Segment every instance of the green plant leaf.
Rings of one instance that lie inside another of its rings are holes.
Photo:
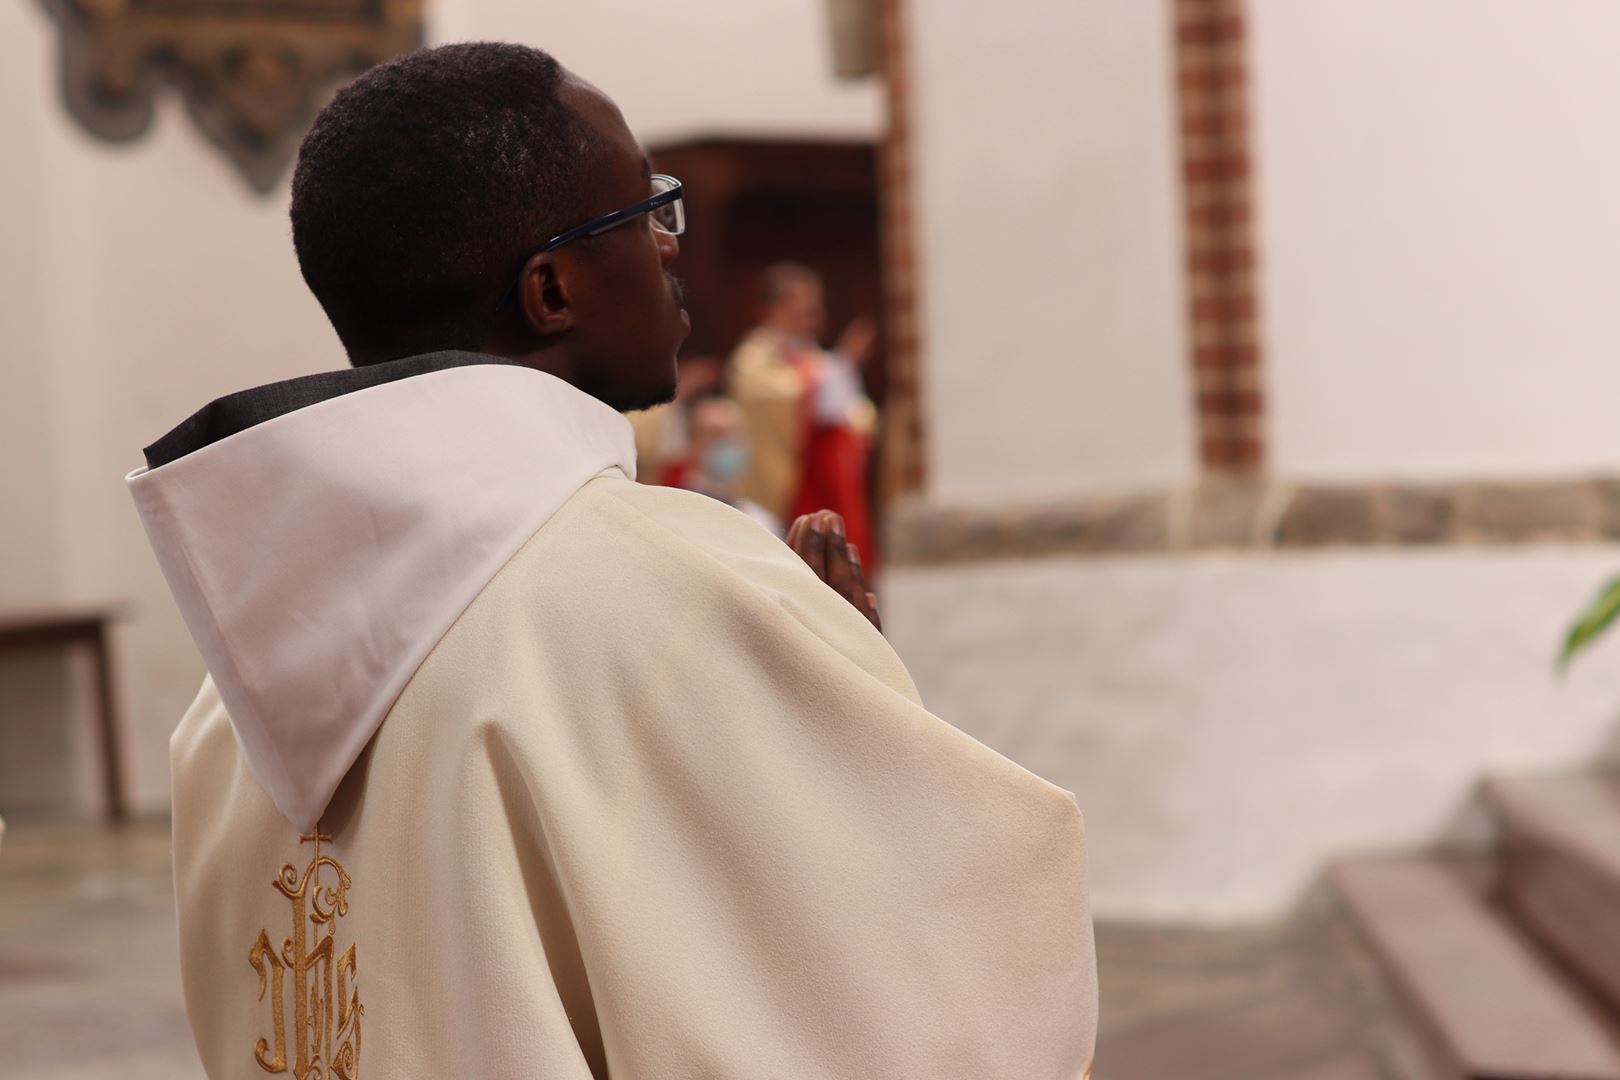
[[[1566,669],[1572,657],[1599,637],[1620,615],[1620,578],[1616,578],[1607,584],[1592,603],[1567,633],[1558,663],[1559,671]]]

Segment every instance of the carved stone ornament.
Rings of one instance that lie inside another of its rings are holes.
[[[331,87],[375,64],[422,45],[422,0],[42,0],[61,30],[63,92],[70,112],[93,134],[112,141],[134,140],[151,126],[156,92],[164,83],[178,87],[196,124],[260,192],[270,192],[296,151],[298,142]]]

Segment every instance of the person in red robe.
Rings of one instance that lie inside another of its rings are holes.
[[[877,565],[877,556],[868,489],[868,464],[878,416],[864,389],[860,370],[871,357],[876,338],[876,326],[867,317],[853,320],[830,351],[819,344],[827,323],[824,285],[819,274],[800,264],[782,263],[770,267],[764,275],[760,324],[744,337],[731,357],[729,394],[741,405],[752,453],[742,494],[783,521],[821,510],[831,510],[842,516],[850,543],[859,550],[869,576]]]

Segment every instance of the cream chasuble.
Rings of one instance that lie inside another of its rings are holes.
[[[1079,1080],[1091,1065],[1097,1004],[1082,825],[1074,799],[929,714],[886,640],[780,542],[737,510],[693,493],[635,485],[629,423],[599,403],[541,372],[489,363],[453,367],[358,390],[262,421],[129,479],[138,509],[211,675],[172,739],[176,889],[185,997],[203,1063],[211,1077],[703,1080],[922,1078]]]

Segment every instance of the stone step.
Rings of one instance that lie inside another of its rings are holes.
[[[1412,1010],[1428,1041],[1439,1076],[1468,1080],[1620,1080],[1620,1050],[1601,1015],[1572,982],[1454,870],[1436,858],[1410,857],[1350,862],[1335,868],[1332,879],[1350,912]]]
[[[1599,998],[1612,1016],[1620,1017],[1620,787],[1613,777],[1597,774],[1500,779],[1486,783],[1485,798],[1497,817],[1502,838],[1499,860],[1499,896],[1504,907]]]

